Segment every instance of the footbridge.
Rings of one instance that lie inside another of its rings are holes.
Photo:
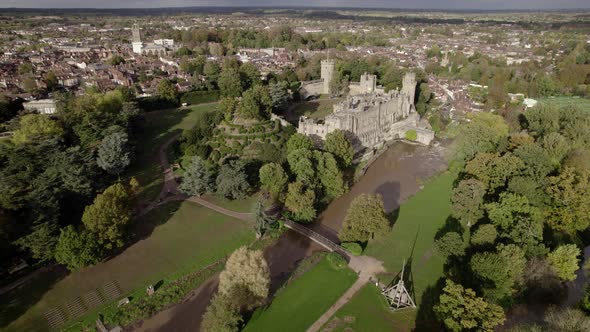
[[[342,247],[336,243],[320,234],[312,230],[305,226],[292,221],[287,219],[282,220],[286,227],[306,237],[322,246],[332,252],[335,252],[341,255],[348,260],[350,259],[350,254]]]

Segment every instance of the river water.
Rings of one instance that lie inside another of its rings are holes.
[[[382,195],[386,212],[394,211],[408,198],[413,195],[421,189],[420,182],[446,169],[445,149],[441,146],[427,147],[397,142],[389,147],[381,156],[370,165],[365,174],[352,187],[349,192],[332,202],[319,217],[319,221],[310,227],[338,243],[337,233],[341,227],[347,209],[353,199],[363,193]],[[171,327],[175,331],[196,331],[202,314],[216,286],[216,279],[212,278],[181,303],[135,326],[137,331],[168,331]],[[317,244],[293,231],[289,230],[272,246],[265,251],[265,257],[268,261],[271,274],[271,293],[277,290],[289,277],[299,262],[313,253],[325,249]]]

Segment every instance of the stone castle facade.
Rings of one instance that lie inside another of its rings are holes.
[[[357,151],[367,148],[376,148],[390,140],[405,137],[406,133],[411,130],[415,131],[417,135],[417,141],[424,144],[429,144],[434,138],[434,133],[430,130],[418,126],[419,118],[414,105],[416,86],[416,78],[414,73],[408,73],[404,76],[402,89],[386,92],[376,85],[376,76],[365,74],[358,83],[350,84],[350,95],[343,101],[335,105],[333,113],[318,121],[302,116],[299,120],[298,132],[319,140],[324,140],[327,134],[336,130],[342,130],[350,137]]]

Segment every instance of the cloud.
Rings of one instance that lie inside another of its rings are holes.
[[[41,8],[145,8],[172,7],[211,6],[298,6],[333,7],[382,8],[431,9],[470,10],[474,9],[497,10],[526,9],[563,9],[590,8],[590,1],[586,0],[445,0],[332,0],[300,0],[296,2],[288,0],[103,0],[99,1],[87,0],[0,0],[0,7]]]

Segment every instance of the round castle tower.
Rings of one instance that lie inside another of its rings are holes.
[[[335,68],[335,61],[332,59],[321,60],[321,78],[323,81],[323,89],[322,93],[325,94],[329,94],[330,92],[330,83],[333,77],[334,72]]]

